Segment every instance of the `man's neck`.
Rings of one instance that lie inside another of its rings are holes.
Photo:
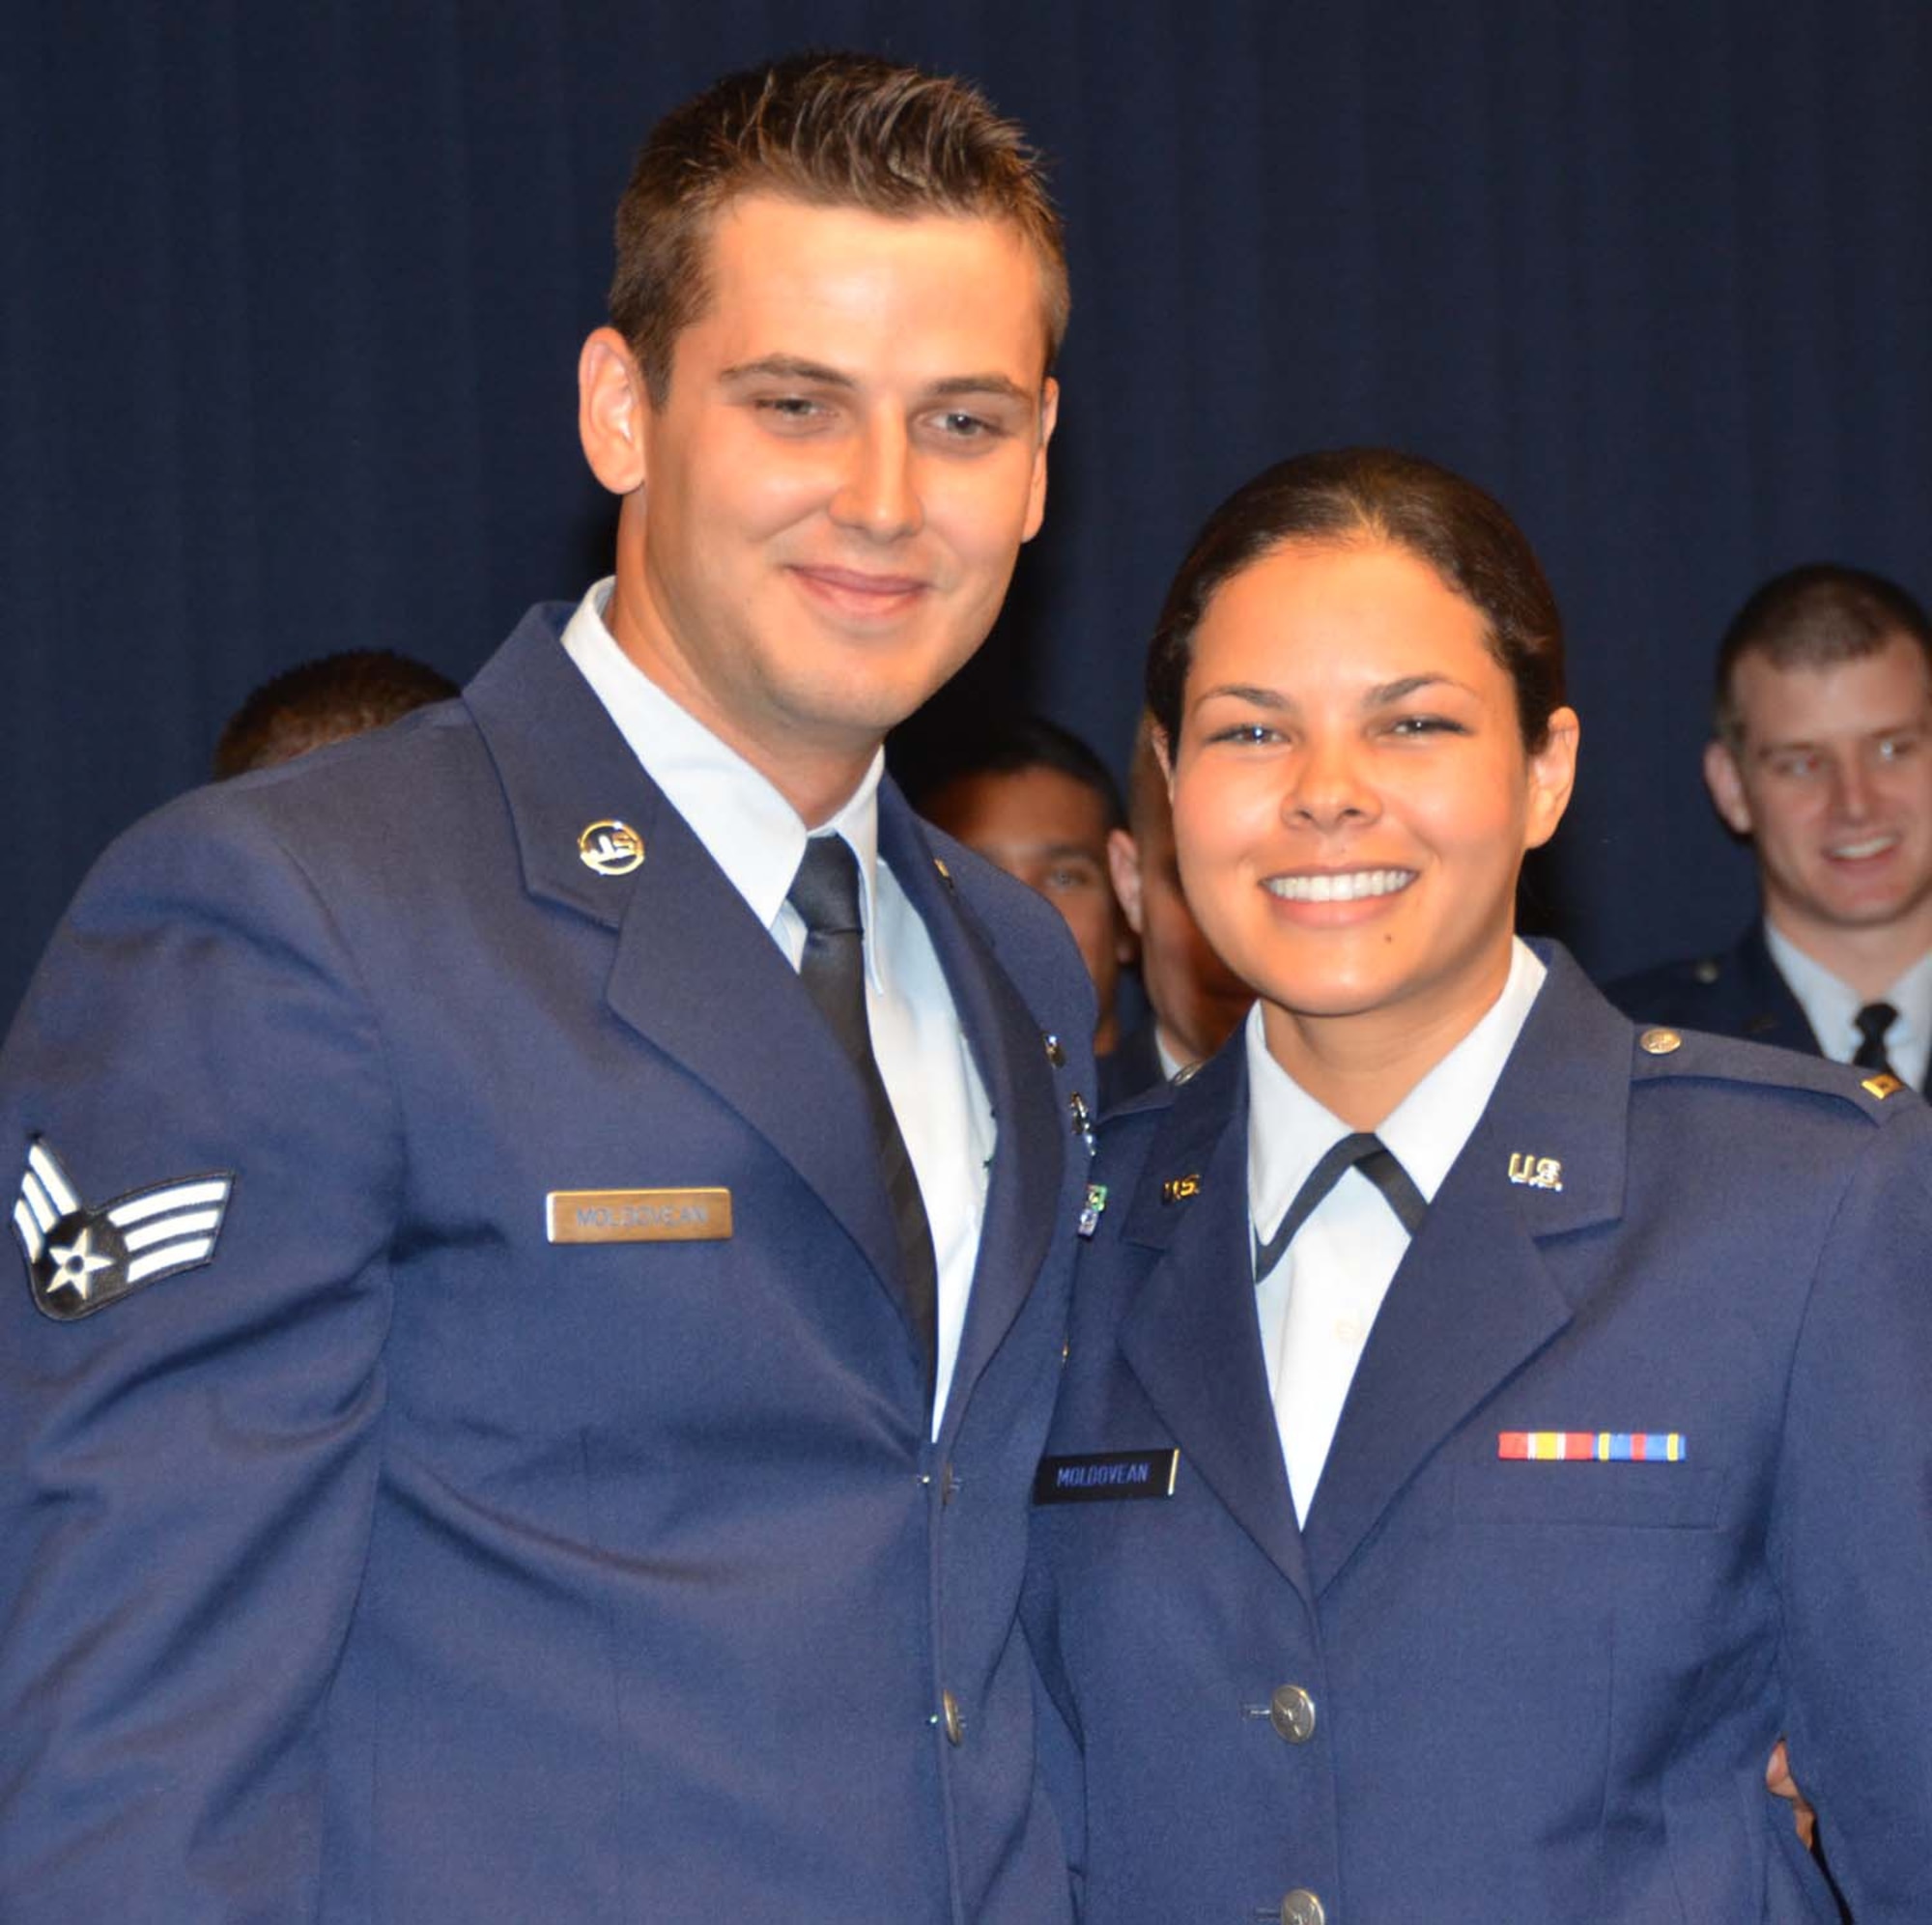
[[[676,653],[656,644],[641,616],[642,595],[636,583],[627,583],[621,552],[616,581],[603,616],[608,632],[633,665],[683,710],[764,777],[794,809],[810,832],[817,830],[838,813],[858,791],[881,747],[878,740],[819,742],[800,730],[786,731],[775,717],[763,731],[725,709]]]
[[[1893,922],[1863,927],[1845,928],[1793,916],[1775,903],[1766,902],[1764,913],[1767,923],[1810,960],[1838,978],[1865,1004],[1879,999],[1932,948],[1932,914],[1922,910]]]

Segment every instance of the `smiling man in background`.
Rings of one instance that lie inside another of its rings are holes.
[[[1707,1030],[1828,1056],[1923,1088],[1932,1041],[1932,621],[1905,589],[1874,573],[1817,563],[1774,578],[1750,596],[1726,632],[1718,659],[1715,736],[1705,751],[1705,776],[1719,813],[1734,833],[1753,843],[1764,913],[1728,952],[1662,966],[1619,980],[1607,992],[1634,1019]]]
[[[880,741],[980,645],[1041,513],[1066,293],[1060,227],[1018,133],[969,88],[863,57],[830,55],[734,75],[667,117],[646,144],[619,212],[611,319],[582,350],[579,428],[591,469],[619,499],[614,574],[575,603],[538,606],[454,704],[160,811],[107,853],[70,912],[0,1058],[0,1118],[22,1265],[0,1315],[0,1911],[10,1920],[885,1919],[1048,1925],[1068,1908],[1061,1840],[1037,1786],[1029,1676],[1015,1623],[1029,1483],[1057,1380],[1091,1082],[1092,992],[1050,907],[917,822],[881,772]]]
[[[1104,1063],[1121,1037],[1117,1000],[1122,968],[1133,959],[1133,945],[1108,873],[1110,836],[1123,831],[1125,815],[1113,777],[1086,742],[1042,716],[1021,714],[972,743],[933,786],[917,789],[913,799],[922,815],[1056,905],[1067,924],[1094,985],[1098,1012],[1093,1045]]]

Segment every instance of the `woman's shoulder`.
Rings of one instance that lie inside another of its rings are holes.
[[[1640,1026],[1634,1029],[1633,1086],[1755,1110],[1815,1116],[1829,1127],[1904,1127],[1908,1133],[1923,1133],[1932,1123],[1924,1099],[1894,1076],[1806,1054],[1686,1028]]]

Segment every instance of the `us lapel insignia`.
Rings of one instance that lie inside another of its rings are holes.
[[[1200,1175],[1191,1173],[1167,1179],[1161,1185],[1161,1200],[1164,1204],[1171,1204],[1191,1199],[1199,1194],[1202,1187]]]
[[[1683,1462],[1688,1455],[1685,1433],[1642,1433],[1539,1431],[1505,1431],[1498,1433],[1497,1456],[1501,1460],[1590,1462]]]
[[[213,1255],[234,1183],[233,1173],[214,1173],[156,1185],[96,1207],[83,1203],[60,1163],[42,1139],[31,1139],[13,1216],[36,1307],[54,1320],[76,1320],[120,1300],[145,1285],[210,1262]]]
[[[619,877],[635,871],[644,861],[645,849],[642,837],[625,823],[611,818],[591,823],[581,832],[578,841],[580,858],[593,872],[606,877]]]
[[[1086,1188],[1085,1201],[1077,1222],[1076,1232],[1081,1239],[1091,1239],[1096,1231],[1100,1217],[1106,1205],[1108,1191],[1107,1185],[1090,1183]]]
[[[1514,1184],[1553,1191],[1563,1190],[1561,1159],[1536,1156],[1530,1153],[1516,1152],[1511,1154],[1508,1167],[1509,1180]]]
[[[1882,1072],[1862,1080],[1861,1087],[1874,1097],[1882,1101],[1906,1087],[1896,1076]]]

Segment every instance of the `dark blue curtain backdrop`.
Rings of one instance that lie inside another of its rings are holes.
[[[1749,866],[1711,820],[1696,774],[1710,645],[1744,590],[1774,568],[1833,555],[1932,585],[1932,7],[1800,0],[1258,4],[955,0],[955,5],[668,6],[641,0],[319,0],[299,5],[11,0],[0,34],[0,569],[5,569],[3,1014],[95,851],[132,817],[200,778],[221,719],[277,667],[343,646],[392,644],[466,674],[532,599],[576,593],[602,562],[610,517],[575,447],[573,358],[600,313],[609,214],[638,140],[658,112],[730,65],[801,44],[862,44],[973,73],[1052,156],[1072,236],[1076,302],[1048,523],[969,692],[1040,706],[1123,760],[1145,637],[1169,571],[1205,510],[1250,470],[1295,447],[1378,439],[1431,453],[1491,485],[1536,538],[1570,617],[1585,771],[1573,816],[1536,880],[1541,911],[1604,970],[1722,938],[1750,904]]]

